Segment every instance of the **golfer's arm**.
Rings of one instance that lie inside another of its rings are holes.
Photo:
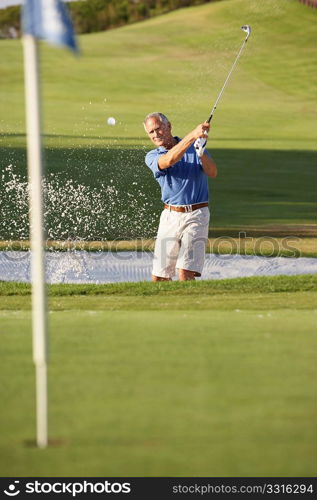
[[[196,138],[192,132],[187,135],[178,143],[165,154],[160,156],[158,161],[158,165],[161,170],[166,169],[172,166],[179,161],[190,146],[195,142]]]
[[[212,158],[210,158],[205,152],[201,158],[201,161],[203,170],[207,176],[214,178],[216,177],[218,172],[217,169],[216,163],[214,162]]]

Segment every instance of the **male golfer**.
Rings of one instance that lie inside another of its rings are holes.
[[[197,138],[207,138],[210,125],[206,122],[199,125],[182,139],[173,136],[171,124],[164,114],[156,112],[148,115],[144,121],[144,128],[156,148],[147,153],[145,160],[146,164],[152,171],[161,188],[164,209],[161,215],[155,248],[152,275],[152,281],[160,281],[171,280],[177,267],[180,280],[194,280],[196,276],[200,277],[203,268],[210,215],[208,205],[208,177],[217,177],[217,168],[215,162],[205,150],[199,159],[194,144]]]

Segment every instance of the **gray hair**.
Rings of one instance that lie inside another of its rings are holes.
[[[146,131],[146,124],[149,119],[154,118],[158,120],[162,123],[166,124],[166,125],[170,123],[167,117],[163,113],[157,112],[152,112],[146,116],[143,122],[143,124]]]

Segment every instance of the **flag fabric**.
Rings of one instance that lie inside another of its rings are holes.
[[[25,0],[22,12],[22,25],[23,33],[32,35],[38,39],[42,39],[52,44],[57,45],[65,46],[77,53],[78,48],[73,29],[72,23],[67,10],[64,4],[61,0]]]

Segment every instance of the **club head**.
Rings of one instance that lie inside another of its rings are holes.
[[[249,38],[251,32],[251,28],[250,25],[244,25],[240,28],[247,33],[247,37],[246,39],[248,39],[248,36]]]

